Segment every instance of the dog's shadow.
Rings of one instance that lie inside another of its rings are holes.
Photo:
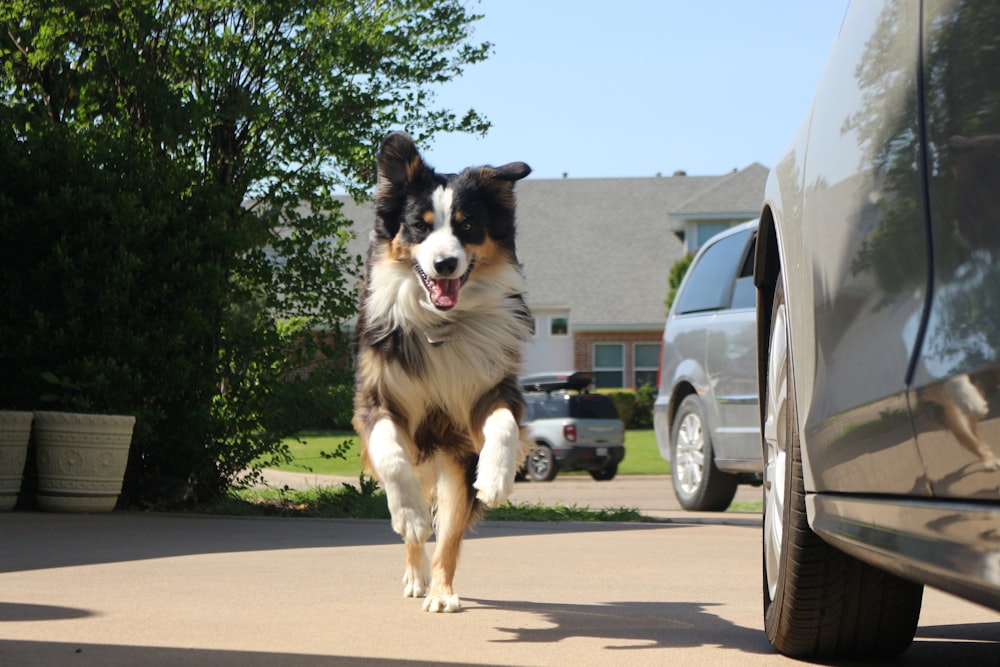
[[[528,643],[555,643],[574,638],[592,638],[608,640],[606,648],[614,650],[715,646],[734,649],[749,653],[767,654],[774,653],[761,629],[742,627],[706,611],[717,604],[686,602],[613,602],[601,604],[560,604],[519,601],[497,601],[465,598],[465,610],[474,613],[478,609],[493,609],[530,613],[543,619],[550,627],[501,627],[495,628],[511,637],[492,641]]]

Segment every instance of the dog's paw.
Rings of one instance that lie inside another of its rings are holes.
[[[993,457],[983,459],[983,463],[987,471],[996,471],[1000,470],[1000,459]]]
[[[488,479],[477,478],[473,485],[476,490],[476,498],[489,507],[496,507],[502,505],[507,499],[513,490],[513,478],[508,479],[507,477],[497,474],[491,474]]]
[[[422,544],[426,542],[432,533],[432,520],[428,508],[399,507],[391,510],[393,530],[399,534],[407,544]]]
[[[453,613],[461,610],[461,604],[458,596],[453,594],[430,595],[425,599],[422,610],[433,613]]]
[[[424,597],[427,593],[430,577],[429,570],[426,563],[421,567],[415,567],[407,566],[403,576],[404,590],[404,597],[411,597],[415,598]]]

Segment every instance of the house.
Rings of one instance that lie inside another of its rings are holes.
[[[527,179],[517,184],[517,247],[528,284],[527,301],[535,318],[534,335],[525,355],[524,373],[589,369],[595,372],[598,387],[637,387],[647,384],[656,385],[660,345],[665,321],[669,271],[674,264],[717,232],[759,215],[768,168],[756,163],[723,176],[688,176],[679,174],[669,177],[586,179]],[[357,252],[363,255],[373,218],[371,204],[359,206],[347,201],[342,212],[355,224]]]

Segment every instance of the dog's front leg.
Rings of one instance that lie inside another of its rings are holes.
[[[429,581],[429,567],[424,546],[432,531],[431,515],[419,481],[402,445],[398,428],[390,419],[382,419],[376,423],[369,437],[367,447],[368,460],[385,490],[394,530],[401,535],[406,545],[406,569],[404,573],[404,595],[408,597],[422,597],[426,592]]]
[[[516,420],[508,407],[496,408],[486,419],[483,430],[484,436],[484,444],[479,456],[476,479],[473,485],[477,492],[476,497],[488,506],[495,507],[505,502],[513,489],[520,448],[520,430]]]
[[[432,561],[432,575],[430,588],[423,606],[423,610],[434,613],[461,611],[460,598],[454,593],[453,585],[463,534],[469,522],[473,504],[467,484],[464,466],[453,460],[440,461],[439,475],[436,485],[437,509],[435,515],[435,548]]]

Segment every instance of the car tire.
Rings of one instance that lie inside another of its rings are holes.
[[[526,474],[527,478],[534,482],[551,481],[556,477],[558,470],[558,466],[551,448],[543,444],[537,444],[531,451],[526,462]]]
[[[764,622],[767,638],[780,653],[801,659],[888,658],[903,652],[912,642],[919,616],[923,587],[864,563],[830,546],[810,529],[806,513],[802,463],[784,294],[780,274],[773,302],[764,391],[764,491],[763,574]]]
[[[671,476],[675,494],[681,506],[687,511],[724,511],[729,507],[738,487],[738,477],[719,471],[715,466],[712,444],[703,409],[696,395],[689,395],[683,399],[676,413],[671,434]]]
[[[597,481],[607,481],[612,479],[616,476],[618,468],[617,463],[613,463],[601,469],[588,471],[592,478]]]

